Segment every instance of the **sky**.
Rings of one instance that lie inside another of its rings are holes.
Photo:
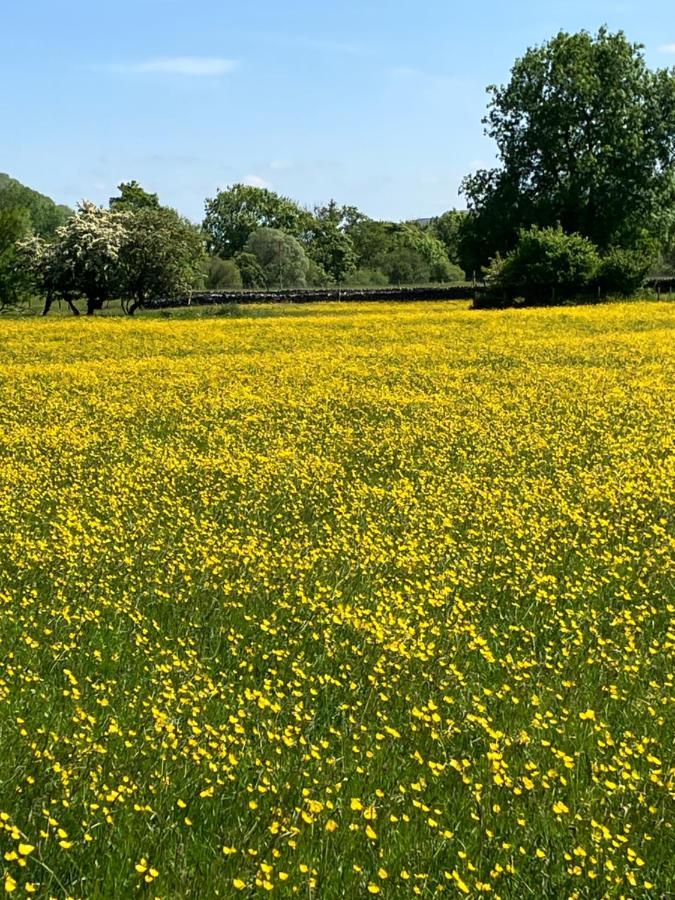
[[[624,29],[630,39],[644,44],[650,66],[675,66],[675,7],[671,0],[614,3],[609,0],[486,0],[460,3],[449,0],[302,0],[237,2],[209,0],[0,0],[0,170],[70,206],[84,197],[105,204],[120,182],[135,179],[194,221],[202,220],[204,199],[235,181],[267,186],[310,207],[331,199],[356,205],[371,217],[397,220],[430,216],[464,204],[458,190],[463,176],[493,160],[493,145],[483,134],[487,84],[507,82],[511,64],[530,46],[543,42],[560,30]]]

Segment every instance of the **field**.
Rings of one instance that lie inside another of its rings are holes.
[[[492,313],[469,312],[463,304],[252,308],[230,317],[0,321],[0,887],[16,896],[92,898],[342,897],[661,898],[675,890],[673,495],[675,307],[661,302]]]

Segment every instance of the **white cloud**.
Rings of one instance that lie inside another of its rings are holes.
[[[254,187],[261,188],[271,189],[271,184],[261,177],[256,175],[247,175],[242,178],[242,183],[248,186]]]
[[[659,52],[666,54],[671,54],[675,55],[675,42],[670,44],[664,45],[659,48]]]
[[[191,77],[215,77],[229,73],[236,68],[237,62],[233,60],[213,57],[189,57],[169,57],[152,59],[138,63],[119,66],[118,68],[128,72],[177,75]]]
[[[441,75],[430,72],[411,66],[398,66],[387,69],[389,76],[401,82],[438,88],[460,88],[463,84],[462,78],[448,75]]]

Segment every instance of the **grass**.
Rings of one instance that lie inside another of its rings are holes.
[[[16,896],[110,898],[307,897],[662,897],[674,889],[673,778],[673,333],[675,306],[653,303],[476,314],[461,304],[259,307],[240,315],[0,321],[0,840],[3,888]]]

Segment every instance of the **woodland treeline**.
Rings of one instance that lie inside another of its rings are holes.
[[[649,273],[675,273],[675,69],[649,69],[642,48],[622,34],[601,29],[597,34],[561,32],[545,44],[530,49],[514,64],[508,84],[490,87],[485,132],[496,142],[498,165],[468,175],[461,187],[467,209],[454,209],[432,219],[403,222],[374,221],[355,207],[332,202],[309,210],[289,198],[259,187],[236,183],[206,200],[203,223],[193,224],[135,181],[121,184],[105,208],[84,201],[73,212],[4,175],[0,175],[0,304],[10,305],[40,294],[47,313],[55,300],[65,301],[75,314],[96,312],[113,299],[129,314],[153,300],[200,290],[319,288],[335,285],[373,287],[478,281],[504,303],[560,300],[589,292],[629,294],[639,289]]]

